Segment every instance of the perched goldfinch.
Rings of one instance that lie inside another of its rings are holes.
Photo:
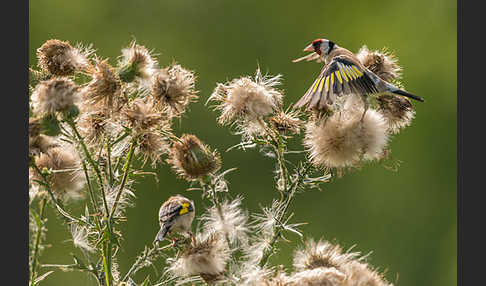
[[[313,53],[295,60],[292,62],[298,62],[304,60],[310,61],[325,62],[320,74],[313,84],[304,95],[293,107],[298,108],[305,106],[309,109],[316,109],[321,110],[326,109],[327,105],[332,105],[337,96],[347,95],[353,93],[362,96],[365,103],[365,113],[368,106],[368,102],[366,97],[370,94],[376,93],[389,92],[408,97],[423,102],[424,100],[420,97],[409,93],[387,82],[366,68],[353,53],[329,40],[325,39],[316,39],[308,46],[304,50]]]
[[[177,196],[172,196],[166,201],[162,204],[159,210],[159,215],[160,229],[155,238],[154,244],[159,241],[163,240],[168,232],[173,233],[185,233],[190,232],[192,222],[195,216],[195,212],[194,203],[188,199],[181,195],[175,195]]]

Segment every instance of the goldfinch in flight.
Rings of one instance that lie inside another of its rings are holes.
[[[293,60],[293,62],[298,62],[304,60],[310,61],[325,62],[320,74],[313,84],[302,97],[294,106],[294,108],[300,108],[306,105],[308,109],[315,109],[322,110],[326,109],[327,105],[332,105],[337,96],[347,95],[353,93],[362,96],[365,104],[365,113],[368,107],[367,95],[376,93],[389,92],[404,96],[423,102],[424,100],[420,97],[409,93],[387,82],[366,68],[353,53],[329,40],[325,39],[316,39],[308,46],[304,50],[312,53],[300,58]]]
[[[191,233],[190,231],[192,222],[195,216],[195,212],[194,203],[181,195],[175,195],[177,196],[172,196],[166,201],[162,204],[159,210],[159,215],[160,229],[155,238],[154,244],[158,242],[163,240],[168,233]]]

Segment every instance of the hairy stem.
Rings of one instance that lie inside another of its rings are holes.
[[[89,195],[90,195],[90,199],[92,203],[95,214],[95,221],[98,227],[98,229],[100,229],[100,225],[98,220],[97,215],[99,212],[99,210],[95,199],[93,190],[91,184],[87,169],[86,165],[84,161],[82,161],[83,170],[84,172],[88,187]]]
[[[130,166],[134,152],[135,147],[136,143],[136,139],[133,139],[131,144],[130,147],[124,167],[124,171],[121,183],[117,193],[116,196],[111,212],[109,217],[112,218],[115,212],[122,193],[124,188],[127,181],[130,168]]]
[[[36,235],[34,246],[34,251],[32,263],[31,276],[31,281],[30,285],[33,286],[36,276],[37,270],[36,272],[39,249],[40,239],[42,232],[43,223],[44,211],[47,199],[43,198],[40,204],[40,214],[39,212],[40,225],[38,225]]]
[[[283,198],[281,206],[277,215],[276,220],[278,223],[275,228],[272,236],[270,240],[269,246],[263,254],[261,259],[259,263],[260,266],[264,266],[267,262],[269,258],[274,252],[274,246],[278,240],[284,228],[283,222],[281,223],[288,214],[287,213],[298,188],[303,182],[306,176],[310,170],[312,165],[308,162],[304,162],[304,166],[300,171],[299,169],[295,180],[290,187],[288,191],[283,194]]]
[[[108,216],[109,212],[109,211],[106,199],[106,194],[104,189],[104,185],[100,169],[99,168],[92,158],[91,154],[88,149],[85,143],[83,138],[79,133],[73,120],[69,119],[71,120],[67,120],[68,125],[70,126],[76,137],[81,146],[84,153],[90,165],[94,170],[97,176],[99,187],[101,191],[102,195],[103,202],[105,210],[105,216]]]
[[[168,248],[172,248],[172,245],[167,245],[160,248],[159,248],[155,245],[150,248],[145,248],[141,255],[138,256],[137,259],[126,274],[122,280],[123,282],[129,280],[130,276],[134,274],[139,270],[144,267],[143,263],[147,262],[151,262],[151,261],[156,258],[158,252]]]

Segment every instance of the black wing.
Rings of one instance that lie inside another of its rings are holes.
[[[322,109],[327,105],[332,105],[337,95],[338,96],[352,94],[365,95],[379,92],[372,79],[357,65],[345,57],[339,56],[333,59],[329,64],[324,67],[319,76],[301,99],[295,104],[294,108],[299,108],[307,105],[309,109],[317,108]]]

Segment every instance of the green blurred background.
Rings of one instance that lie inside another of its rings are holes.
[[[385,272],[388,280],[398,285],[456,285],[456,165],[457,23],[456,0],[366,1],[359,0],[337,1],[207,1],[195,0],[161,1],[98,1],[32,0],[30,4],[30,65],[36,65],[35,51],[42,43],[51,38],[93,44],[100,56],[109,57],[113,65],[121,49],[135,37],[138,43],[156,51],[161,66],[165,66],[174,60],[197,73],[200,98],[182,120],[175,122],[176,132],[193,132],[211,146],[222,151],[224,169],[238,166],[239,170],[229,176],[231,193],[245,195],[244,205],[251,211],[259,210],[259,205],[268,205],[277,195],[273,188],[273,162],[256,151],[223,151],[240,140],[228,130],[216,124],[216,114],[203,105],[217,83],[254,72],[258,63],[264,72],[283,74],[286,105],[297,101],[312,82],[321,66],[314,63],[291,64],[291,59],[302,56],[301,49],[316,37],[325,37],[355,52],[365,43],[370,49],[380,49],[385,46],[396,53],[404,70],[403,81],[408,90],[425,98],[427,102],[415,104],[417,115],[412,126],[393,138],[391,145],[393,159],[402,161],[397,173],[375,164],[368,165],[326,185],[323,192],[309,191],[298,196],[295,203],[295,222],[310,222],[302,229],[309,237],[333,239],[347,248],[357,245],[354,249],[366,253],[373,251],[369,262]],[[136,186],[137,206],[128,210],[129,220],[121,227],[125,232],[124,247],[119,256],[120,272],[124,274],[144,245],[151,243],[158,229],[157,218],[158,207],[169,195],[185,192],[188,183],[175,177],[166,164],[157,168],[159,186],[151,177]],[[40,259],[45,263],[71,263],[69,252],[74,251],[67,240],[71,237],[51,210],[49,214],[48,242],[52,245]],[[57,272],[45,280],[44,285],[95,285],[92,278],[84,274]],[[292,251],[300,239],[290,233],[291,246],[283,245],[274,262],[291,265]],[[202,208],[199,193],[185,194],[191,197]],[[152,270],[138,272],[137,281]],[[293,146],[300,149],[299,138]]]

